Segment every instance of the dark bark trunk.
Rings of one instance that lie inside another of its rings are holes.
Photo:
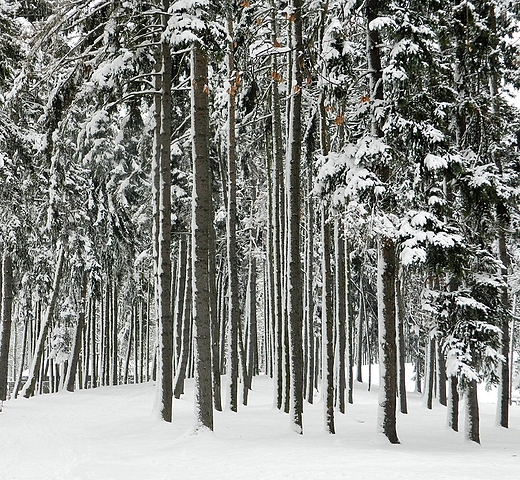
[[[157,259],[157,284],[159,335],[159,379],[158,383],[159,391],[159,409],[161,418],[168,422],[172,422],[173,374],[173,331],[171,305],[171,259],[170,255],[171,241],[171,153],[170,148],[171,126],[171,55],[169,42],[162,38],[158,50],[156,83],[158,93],[155,97],[155,116],[156,120],[155,133],[155,156],[158,172],[158,217],[156,246],[158,250]],[[161,31],[166,31],[168,19],[166,13],[169,6],[169,0],[162,0],[159,4],[161,10],[160,19]],[[152,174],[157,178],[157,173]]]
[[[7,400],[8,390],[8,366],[10,343],[12,319],[13,293],[13,264],[11,254],[4,253],[2,262],[1,303],[0,360],[0,402]]]
[[[425,404],[428,409],[432,409],[433,407],[434,386],[435,372],[435,338],[433,337],[428,339],[427,358],[427,364],[425,382]]]
[[[273,72],[273,80],[271,84],[272,98],[272,126],[273,148],[273,270],[274,302],[273,306],[274,316],[273,332],[274,338],[274,352],[276,399],[276,405],[278,409],[282,409],[283,405],[284,379],[283,328],[286,306],[284,301],[283,286],[284,277],[283,272],[284,257],[283,252],[283,245],[285,218],[285,193],[283,171],[283,146],[281,112],[281,102],[277,78],[279,65],[275,54],[271,58],[271,64]],[[275,16],[275,7],[272,11],[272,38],[274,43],[277,35],[277,24]]]
[[[465,407],[466,411],[465,426],[465,439],[480,444],[479,423],[479,409],[477,393],[477,384],[476,380],[470,380],[465,389]]]
[[[209,123],[208,78],[208,60],[197,44],[192,47],[191,62],[191,77],[192,91],[191,107],[193,163],[192,239],[193,301],[194,335],[196,347],[195,360],[195,398],[196,430],[203,429],[213,430],[212,368],[211,363],[211,329],[210,298],[208,274],[210,231],[213,227],[211,223],[213,209],[211,191],[211,169],[209,155],[209,144],[210,138]]]
[[[331,251],[330,228],[327,222],[326,206],[324,204],[322,208],[321,230],[323,255],[322,260],[322,351],[323,358],[322,375],[323,380],[322,393],[325,404],[325,423],[326,431],[330,434],[335,434],[334,415],[334,352],[333,337],[334,321],[333,314],[332,293],[333,287],[330,257]]]
[[[21,392],[22,396],[26,398],[33,396],[40,371],[42,363],[42,359],[49,329],[53,318],[61,281],[64,258],[64,250],[60,247],[57,260],[53,284],[49,301],[42,323],[38,337],[36,342],[34,356],[29,369],[28,379]]]
[[[24,327],[22,343],[22,350],[21,359],[20,363],[19,370],[13,390],[13,396],[15,399],[17,398],[21,383],[25,364],[25,360],[27,353],[28,336],[28,332],[30,328],[30,323],[31,321],[29,317],[27,317],[24,323]]]
[[[396,259],[394,242],[390,239],[383,237],[380,241],[378,267],[378,298],[379,352],[380,374],[379,407],[379,419],[381,432],[386,436],[391,443],[399,443],[396,428],[397,361],[396,348],[395,301],[395,271]]]
[[[77,324],[73,343],[73,347],[69,361],[69,365],[66,376],[64,380],[64,384],[67,391],[73,392],[75,388],[76,375],[78,370],[78,365],[81,352],[81,341],[85,322],[88,278],[88,277],[86,270],[82,275],[80,291],[80,301]]]
[[[398,390],[399,404],[401,413],[408,414],[407,407],[406,380],[405,371],[405,360],[406,354],[404,332],[404,326],[406,315],[404,304],[403,277],[403,273],[402,271],[397,275],[396,282],[396,288],[397,328],[398,326],[397,333],[398,341],[397,345],[398,349]]]
[[[176,373],[174,385],[174,395],[177,400],[184,392],[184,383],[187,371],[189,356],[190,345],[192,338],[192,317],[191,312],[192,284],[192,274],[190,262],[187,266],[184,298],[186,299],[184,306],[184,311],[180,320],[181,329],[179,334],[180,340],[180,347],[179,358],[176,367]]]
[[[240,318],[238,269],[236,230],[237,226],[236,197],[237,190],[236,181],[237,171],[235,153],[235,95],[237,87],[237,73],[234,66],[234,45],[233,20],[229,14],[227,21],[228,25],[228,79],[230,86],[228,93],[228,124],[227,153],[227,202],[228,200],[226,221],[227,239],[228,282],[228,366],[229,384],[228,401],[230,410],[236,412],[238,408],[239,351],[238,341]]]
[[[436,341],[437,369],[437,397],[440,404],[447,407],[447,399],[446,384],[447,380],[446,373],[446,362],[445,357],[443,352],[441,339],[437,336]]]
[[[453,431],[458,432],[459,416],[459,402],[458,383],[458,379],[456,375],[449,375],[449,382],[447,407],[447,424]]]
[[[336,219],[334,223],[335,273],[336,325],[336,349],[335,353],[337,382],[336,389],[336,399],[340,413],[345,413],[346,409],[346,380],[347,328],[347,296],[345,280],[346,279],[345,258],[345,244],[340,225],[340,220]]]

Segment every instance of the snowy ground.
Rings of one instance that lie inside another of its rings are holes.
[[[482,391],[480,396],[482,446],[465,443],[462,434],[449,431],[445,426],[445,408],[436,404],[431,412],[425,408],[421,397],[413,392],[409,396],[409,414],[398,417],[399,445],[391,445],[375,434],[377,387],[368,393],[365,384],[356,385],[355,404],[348,406],[347,415],[336,415],[337,435],[323,434],[323,405],[319,402],[306,406],[303,437],[289,431],[288,417],[272,408],[272,381],[265,377],[255,379],[249,407],[242,407],[237,415],[230,412],[216,413],[215,432],[194,436],[188,434],[192,421],[192,383],[188,383],[186,397],[174,403],[174,421],[171,425],[159,422],[151,414],[154,397],[154,384],[107,387],[73,393],[64,393],[7,401],[0,416],[0,480],[73,480],[248,479],[405,479],[520,479],[520,407],[511,407],[511,429],[505,430],[494,426],[494,394]]]

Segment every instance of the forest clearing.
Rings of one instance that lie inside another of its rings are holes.
[[[2,415],[0,472],[2,480],[104,480],[229,479],[274,480],[285,479],[308,480],[351,479],[426,479],[447,480],[456,477],[464,480],[517,479],[520,465],[520,407],[512,407],[510,430],[504,432],[494,425],[496,392],[481,391],[482,443],[480,447],[465,441],[462,434],[455,434],[446,427],[446,409],[438,404],[430,411],[424,406],[422,396],[410,392],[410,415],[399,417],[400,446],[393,446],[376,438],[377,385],[368,393],[366,384],[356,384],[354,405],[349,405],[346,414],[337,417],[337,435],[331,436],[325,432],[323,422],[323,402],[305,406],[306,435],[297,437],[290,430],[288,417],[273,407],[273,381],[265,376],[255,378],[249,406],[242,408],[238,415],[228,411],[215,415],[215,432],[198,435],[190,434],[193,421],[193,381],[188,383],[186,396],[175,402],[173,424],[160,422],[151,414],[154,395],[153,383],[102,388],[8,402]]]

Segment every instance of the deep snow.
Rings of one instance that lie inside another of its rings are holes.
[[[445,408],[436,404],[431,412],[424,407],[422,397],[414,392],[409,394],[409,414],[398,417],[399,445],[391,445],[376,434],[377,386],[369,393],[365,384],[356,384],[355,405],[348,405],[346,415],[336,414],[336,435],[324,434],[323,405],[317,396],[315,405],[306,405],[303,437],[291,432],[288,416],[272,408],[273,382],[267,377],[255,378],[248,407],[240,407],[238,415],[230,412],[215,413],[215,433],[189,434],[193,418],[193,383],[188,381],[186,396],[174,403],[174,420],[172,424],[160,423],[152,414],[154,383],[103,388],[7,401],[0,416],[0,480],[77,480],[242,479],[387,479],[391,478],[464,479],[520,479],[520,407],[511,406],[511,427],[507,430],[495,426],[495,392],[480,391],[482,446],[464,442],[462,433],[450,432],[445,426]]]

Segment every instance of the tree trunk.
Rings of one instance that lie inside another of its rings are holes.
[[[192,315],[191,311],[192,283],[192,267],[189,262],[187,267],[184,298],[186,299],[184,306],[184,311],[180,319],[181,328],[179,333],[180,347],[179,358],[176,367],[176,372],[174,386],[174,396],[177,400],[184,392],[184,384],[187,371],[189,356],[190,344],[192,340]]]
[[[432,409],[433,407],[434,386],[435,372],[435,337],[428,338],[427,359],[427,365],[425,381],[425,404],[428,409]]]
[[[40,371],[45,344],[54,313],[60,286],[62,275],[62,271],[64,260],[64,250],[60,246],[58,254],[53,284],[49,301],[42,323],[36,344],[34,356],[29,369],[28,379],[21,392],[22,396],[26,398],[33,396]]]
[[[209,252],[209,279],[210,301],[211,325],[212,366],[213,402],[216,411],[222,411],[221,378],[220,348],[220,323],[217,299],[217,289],[216,280],[217,276],[216,267],[216,248],[215,231],[211,228],[211,234]],[[213,224],[214,212],[211,212],[212,217],[211,224]]]
[[[404,326],[406,315],[404,304],[404,293],[403,276],[404,272],[402,271],[396,276],[396,305],[397,311],[396,315],[397,319],[397,333],[398,341],[397,345],[398,349],[398,393],[400,409],[401,413],[408,414],[407,407],[406,380],[405,371],[405,360],[406,354],[404,332]]]
[[[314,396],[314,366],[315,362],[314,355],[314,293],[313,289],[314,245],[314,211],[312,191],[313,187],[314,137],[313,132],[309,132],[306,144],[307,170],[306,181],[307,179],[307,198],[305,204],[306,215],[305,216],[306,225],[305,250],[305,294],[304,327],[306,335],[305,344],[306,371],[305,376],[306,382],[305,389],[307,401],[312,405]]]
[[[347,293],[347,398],[349,404],[353,404],[354,380],[354,325],[355,321],[354,316],[354,298],[352,290],[352,280],[350,256],[351,247],[345,233],[345,244],[346,280],[345,278]]]
[[[294,22],[292,22],[293,44],[294,51],[292,62],[293,81],[290,92],[290,107],[286,171],[287,181],[287,235],[288,246],[287,253],[287,311],[288,319],[290,358],[290,420],[293,428],[298,434],[303,434],[303,362],[302,319],[303,315],[302,306],[302,288],[300,246],[300,179],[302,96],[303,77],[302,73],[303,63],[302,20],[302,0],[292,0],[291,5],[294,12]]]
[[[379,398],[379,429],[388,439],[392,443],[399,443],[396,428],[397,361],[396,348],[395,301],[395,267],[396,263],[394,242],[390,239],[382,237],[380,241],[378,256],[378,310],[379,344],[380,381]]]
[[[448,401],[447,402],[447,424],[453,431],[458,432],[459,408],[458,379],[456,375],[450,375],[449,378]]]
[[[128,384],[130,367],[130,361],[132,349],[134,333],[135,311],[135,304],[132,308],[132,310],[128,335],[128,341],[123,374],[123,384]],[[134,384],[135,382],[135,369],[134,371]],[[134,363],[135,361],[135,353],[134,355]]]
[[[330,229],[327,220],[326,205],[323,203],[322,208],[321,230],[322,236],[322,306],[322,353],[323,357],[322,378],[322,392],[324,404],[325,422],[326,431],[330,434],[335,434],[334,415],[334,356],[333,333],[334,325],[332,295],[333,286],[330,259],[331,252]]]
[[[170,255],[171,239],[171,153],[170,145],[171,129],[171,57],[169,41],[162,39],[158,50],[156,83],[158,93],[155,97],[155,156],[158,171],[158,224],[156,244],[158,249],[157,262],[157,287],[159,330],[159,358],[158,405],[160,417],[167,422],[172,422],[173,374],[172,368],[173,356],[173,331],[171,307],[171,259]],[[160,15],[161,29],[164,33],[167,29],[169,0],[162,0],[159,5],[162,10]]]
[[[77,324],[73,344],[66,376],[64,380],[64,384],[67,391],[74,392],[76,376],[78,369],[78,364],[81,352],[81,341],[85,322],[87,290],[88,282],[88,276],[86,270],[82,274],[80,297],[80,301]]]
[[[28,337],[28,333],[30,326],[30,321],[31,321],[29,317],[27,317],[24,323],[24,327],[22,345],[22,349],[21,360],[19,370],[13,390],[13,396],[16,400],[20,389],[20,385],[22,380],[25,362],[27,351]]]
[[[182,321],[185,302],[191,300],[186,297],[185,298],[187,278],[187,243],[185,235],[181,235],[179,239],[178,246],[177,279],[174,306],[173,325],[174,323],[175,353],[174,364],[176,369],[179,363],[181,350],[182,334]],[[177,375],[178,371],[174,371],[175,375]]]
[[[476,443],[480,444],[479,425],[479,409],[477,393],[477,384],[476,380],[469,380],[465,392],[465,407],[466,411],[465,426],[465,439]]]
[[[195,362],[195,423],[195,430],[208,429],[213,431],[213,411],[211,357],[210,298],[208,274],[210,231],[213,227],[211,223],[213,209],[211,191],[211,169],[209,155],[209,143],[210,139],[209,124],[208,79],[208,61],[198,44],[193,44],[191,56],[191,105],[193,168],[192,227],[193,303],[194,335],[196,345]]]
[[[229,381],[228,406],[231,411],[236,412],[238,408],[239,351],[238,346],[238,336],[240,317],[238,269],[236,229],[237,225],[236,196],[237,189],[236,182],[237,169],[235,155],[235,94],[238,87],[237,80],[238,73],[234,69],[234,44],[233,21],[231,14],[228,14],[228,36],[229,40],[228,49],[228,80],[230,84],[228,92],[228,115],[227,166],[228,173],[227,182],[227,214],[226,219],[227,241],[228,279],[228,369]]]
[[[1,310],[0,353],[0,404],[7,399],[8,391],[8,365],[10,345],[12,318],[13,292],[13,267],[12,258],[9,253],[4,252],[2,266],[2,280],[0,285],[2,293],[1,297]]]
[[[335,386],[337,403],[340,413],[345,413],[346,409],[346,363],[347,341],[346,337],[347,333],[347,294],[345,282],[346,278],[345,259],[345,244],[340,227],[340,220],[336,218],[334,224],[335,269],[336,317],[336,349],[335,353],[337,381]]]
[[[447,407],[447,402],[446,383],[447,379],[446,374],[446,362],[442,347],[441,339],[438,336],[436,339],[437,371],[436,369],[437,377],[437,397],[440,404]]]

